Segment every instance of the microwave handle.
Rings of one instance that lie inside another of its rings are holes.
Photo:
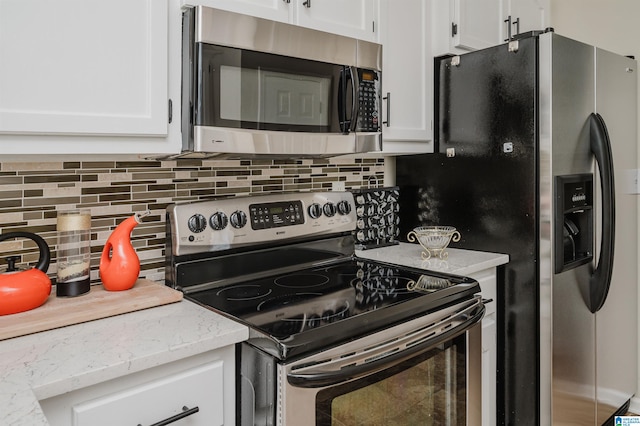
[[[338,113],[341,132],[347,135],[352,129],[353,119],[355,114],[356,104],[356,90],[353,77],[353,68],[346,66],[342,68],[338,85]],[[349,86],[351,86],[352,108],[351,115],[347,118],[347,111],[349,90]]]
[[[351,84],[352,106],[351,117],[350,115],[349,121],[351,125],[349,131],[355,131],[358,120],[359,110],[358,93],[360,85],[359,76],[357,68],[353,67],[349,67]]]

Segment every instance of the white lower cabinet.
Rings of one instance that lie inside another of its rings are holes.
[[[481,359],[482,370],[481,374],[482,380],[482,426],[494,426],[496,423],[496,381],[497,359],[496,299],[497,295],[497,281],[495,268],[490,268],[468,276],[477,280],[480,285],[483,299],[487,301],[492,300],[485,304],[486,312],[481,324],[482,328],[482,361]]]
[[[88,426],[141,425],[168,424],[171,419],[175,425],[206,426],[233,425],[235,421],[235,413],[234,350],[232,346],[204,354],[177,361],[112,380],[41,401],[41,406],[51,426]]]
[[[493,314],[483,317],[482,324],[482,426],[496,425],[496,380],[497,360],[496,356],[497,334],[495,315]]]

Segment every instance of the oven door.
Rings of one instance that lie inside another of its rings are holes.
[[[275,423],[264,423],[290,426],[361,425],[479,425],[481,421],[481,334],[480,321],[484,313],[484,306],[479,298],[474,298],[348,343],[291,363],[277,366]]]

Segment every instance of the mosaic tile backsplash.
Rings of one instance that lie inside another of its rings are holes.
[[[25,231],[38,234],[45,239],[51,250],[51,263],[47,272],[55,284],[56,272],[57,212],[77,208],[90,208],[92,217],[91,252],[91,284],[99,283],[98,265],[101,253],[107,238],[119,223],[136,212],[150,210],[151,214],[132,231],[132,242],[141,262],[141,277],[164,282],[165,210],[167,205],[176,202],[255,194],[320,190],[330,190],[333,182],[343,182],[347,190],[359,188],[384,186],[384,158],[338,158],[332,159],[274,160],[189,160],[167,161],[75,161],[16,163],[0,162],[0,232]],[[6,269],[4,258],[10,255],[21,256],[19,266],[34,265],[38,259],[38,249],[31,240],[17,239],[0,242],[0,273]]]

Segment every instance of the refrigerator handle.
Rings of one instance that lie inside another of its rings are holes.
[[[602,228],[601,245],[597,267],[591,276],[590,281],[591,304],[590,309],[592,313],[597,312],[604,305],[610,286],[613,268],[615,233],[615,195],[614,174],[611,144],[606,125],[603,118],[598,113],[592,113],[589,118],[590,124],[590,145],[599,169],[602,195]]]

